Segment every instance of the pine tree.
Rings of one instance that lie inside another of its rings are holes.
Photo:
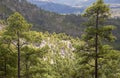
[[[29,31],[29,30],[31,26],[31,24],[27,23],[27,22],[22,15],[17,12],[16,11],[13,15],[9,16],[9,18],[7,20],[8,25],[6,34],[10,36],[11,38],[11,42],[17,47],[18,57],[18,78],[20,78],[20,68],[21,70],[20,65],[20,51],[22,50],[20,50],[22,46],[24,43],[20,42],[25,40],[22,40],[22,38],[24,34],[22,33]]]
[[[95,71],[94,75],[95,73],[95,78],[98,78],[98,61],[100,49],[103,44],[103,42],[108,41],[112,41],[116,38],[112,35],[112,30],[116,29],[115,28],[114,26],[110,25],[107,26],[104,24],[106,20],[110,17],[110,12],[109,5],[106,5],[103,0],[97,0],[96,2],[91,5],[91,6],[86,9],[84,14],[82,15],[88,18],[88,23],[87,21],[85,25],[87,26],[86,31],[85,29],[86,34],[83,35],[84,40],[87,42],[89,49],[92,48],[93,48],[94,52],[95,52],[93,56],[95,61],[95,65],[94,68],[95,66]]]

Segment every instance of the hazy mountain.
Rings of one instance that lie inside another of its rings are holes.
[[[75,7],[63,4],[56,3],[48,1],[44,1],[32,0],[27,0],[30,2],[38,6],[38,7],[48,11],[59,13],[64,14],[70,14],[79,13],[83,12],[84,8],[82,7]]]
[[[50,2],[54,3],[67,5],[71,6],[75,6],[77,4],[88,1],[86,0],[27,0],[30,1],[34,2],[39,1]]]
[[[55,3],[68,5],[71,6],[77,6],[82,5],[82,6],[89,5],[97,0],[29,0],[27,1],[32,1],[33,2],[38,1],[51,2]],[[104,0],[104,2],[109,3],[120,3],[120,0]],[[84,3],[85,4],[83,4],[83,3]]]
[[[39,7],[46,10],[58,13],[67,14],[73,13],[71,14],[75,13],[79,13],[83,12],[86,7],[90,5],[97,0],[27,0],[30,2],[37,5]],[[110,6],[112,9],[119,8],[120,7],[119,3],[120,5],[120,0],[106,0],[104,1],[108,4],[110,4]]]

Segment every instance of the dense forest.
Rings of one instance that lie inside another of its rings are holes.
[[[120,78],[120,50],[119,52],[120,46],[120,37],[118,31],[119,33],[120,27],[119,18],[111,18],[110,10],[109,5],[105,4],[103,0],[98,0],[86,9],[82,15],[61,15],[54,13],[45,11],[36,7],[36,6],[29,3],[25,0],[1,0],[0,7],[0,14],[1,18],[0,23],[0,78]],[[35,10],[36,14],[32,12],[34,12]],[[33,9],[34,11],[30,10]]]

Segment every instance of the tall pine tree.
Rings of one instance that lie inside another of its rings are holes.
[[[98,64],[99,57],[100,49],[105,41],[112,41],[116,38],[112,35],[112,30],[116,29],[115,28],[115,27],[111,25],[107,25],[106,27],[105,22],[110,16],[110,12],[109,5],[106,5],[103,0],[97,0],[96,2],[91,5],[91,6],[86,9],[83,15],[84,16],[88,18],[88,23],[87,21],[85,25],[87,26],[87,27],[85,31],[86,32],[83,36],[84,40],[86,41],[89,48],[93,48],[92,50],[94,51],[93,55],[91,56],[93,56],[95,61],[93,62],[95,62],[95,66],[93,67],[95,67],[95,71],[94,72],[95,78],[98,78],[98,70],[99,62]]]
[[[23,44],[24,40],[24,37],[23,39],[24,35],[24,32],[30,31],[29,30],[31,26],[32,25],[28,23],[22,15],[17,12],[16,12],[10,16],[9,17],[7,20],[8,25],[7,29],[6,34],[7,35],[11,37],[11,42],[16,46],[18,54],[18,78],[20,78],[20,68],[21,70],[20,65],[20,59],[21,53],[20,55],[21,47],[22,47],[24,43]]]

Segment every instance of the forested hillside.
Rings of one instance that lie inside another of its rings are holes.
[[[119,32],[120,28],[119,23],[120,19],[118,18],[111,19],[110,15],[111,15],[110,7],[109,6],[105,4],[103,0],[96,0],[96,2],[87,8],[86,9],[82,15],[61,15],[54,13],[45,11],[36,7],[36,6],[29,3],[25,0],[1,0],[0,7],[0,15],[1,19],[0,20],[0,78],[120,78],[120,52],[118,49],[120,49],[120,37]],[[112,43],[115,42],[116,40],[116,43]],[[116,46],[117,49],[115,49]],[[63,33],[60,32],[65,32]]]
[[[55,32],[60,33],[58,32],[63,32],[70,35],[76,36],[80,36],[81,32],[82,34],[83,27],[81,27],[82,24],[80,23],[84,21],[80,15],[79,16],[73,15],[68,16],[70,15],[68,15],[64,16],[66,15],[61,15],[54,13],[45,11],[36,7],[36,6],[27,2],[25,1],[27,0],[21,0],[21,2],[18,1],[20,0],[2,0],[1,4],[0,2],[1,7],[0,11],[1,10],[0,14],[3,16],[4,14],[4,18],[9,17],[7,16],[16,11],[17,11],[21,13],[26,19],[34,25],[32,29],[39,31],[44,31]],[[3,10],[5,11],[2,11]]]
[[[62,33],[58,34],[55,33],[51,34],[47,32],[43,33],[43,32],[32,31],[30,30],[31,26],[19,13],[15,13],[13,14],[7,18],[7,22],[3,21],[0,21],[0,25],[2,26],[0,33],[0,78],[5,78],[3,77],[10,78],[93,78],[94,76],[94,49],[93,45],[91,45],[91,40],[89,40],[90,42],[88,42],[84,41],[79,38],[74,38],[65,34]],[[120,62],[120,53],[118,50],[114,50],[110,45],[105,44],[100,47],[99,60],[98,59],[99,65],[99,77],[102,78],[119,78],[120,76],[120,66],[119,68]],[[105,31],[105,32],[109,31],[110,27],[109,29]],[[18,74],[19,71],[19,76]]]
[[[84,31],[85,26],[83,25],[83,22],[87,21],[86,20],[86,19],[80,15],[72,15],[74,14],[68,15],[61,15],[51,12],[45,11],[36,7],[35,5],[29,3],[25,0],[2,0],[0,4],[1,8],[0,6],[0,17],[5,19],[11,14],[16,11],[20,12],[28,21],[34,25],[32,28],[32,30],[41,31],[45,32],[46,31],[50,32],[50,33],[54,32],[59,33],[65,33],[72,36],[77,37],[75,36],[81,37],[81,35]],[[119,17],[118,19],[115,18],[108,22],[108,24],[111,24],[112,21],[112,24],[117,26],[117,29],[115,31],[115,35],[116,35],[118,39],[117,39],[116,43],[113,44],[119,49],[119,46],[115,44],[118,43],[120,39],[120,33],[118,33],[120,30],[120,24],[119,19],[120,21]]]

